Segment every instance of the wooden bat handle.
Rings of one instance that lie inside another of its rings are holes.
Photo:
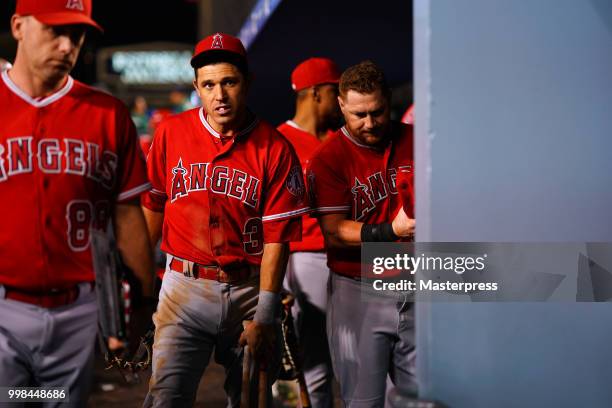
[[[298,383],[300,391],[300,395],[301,407],[304,408],[309,408],[312,406],[311,403],[308,390],[303,372],[301,370],[298,376]]]
[[[260,369],[259,372],[258,395],[258,408],[267,408],[268,387],[268,383],[267,370],[263,369]]]
[[[243,359],[242,385],[241,390],[241,399],[240,408],[249,408],[250,404],[250,372],[251,360],[250,351],[248,346],[244,346]]]

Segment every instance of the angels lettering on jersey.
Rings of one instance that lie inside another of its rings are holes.
[[[352,205],[353,213],[352,215],[354,220],[359,221],[363,219],[367,214],[375,210],[378,204],[389,197],[389,195],[395,195],[398,193],[396,183],[398,169],[405,171],[412,172],[412,165],[408,165],[397,168],[389,168],[385,174],[381,171],[371,174],[366,177],[361,177],[355,176],[351,184],[351,190],[353,202]],[[314,182],[315,175],[309,173],[310,183]],[[314,195],[314,189],[310,189]]]
[[[183,164],[183,160],[179,159],[177,165],[172,168],[171,193],[170,196],[171,203],[194,192],[201,191],[209,191],[216,194],[224,195],[238,200],[252,208],[256,208],[259,200],[258,194],[258,188],[260,184],[260,180],[256,177],[250,175],[243,171],[222,165],[214,165],[210,163],[201,163]]]
[[[98,182],[107,189],[112,189],[115,183],[118,158],[116,154],[107,150],[102,151],[98,144],[75,139],[64,139],[44,138],[34,144],[32,136],[8,138],[5,143],[0,143],[0,182],[4,182],[10,177],[33,172],[35,166],[44,173],[55,174],[70,174],[83,176]]]

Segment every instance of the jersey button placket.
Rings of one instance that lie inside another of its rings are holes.
[[[385,183],[389,183],[387,186],[387,190],[389,190],[387,194],[387,218],[392,221],[392,204],[391,206],[392,195],[390,191],[391,188],[390,181],[387,177],[392,155],[393,149],[393,141],[390,141],[384,152],[383,165],[383,175]]]
[[[222,249],[224,238],[221,233],[220,226],[220,217],[218,212],[219,204],[216,198],[216,194],[210,191],[208,195],[209,211],[209,236],[212,254],[216,257],[220,256],[222,253]],[[214,168],[215,160],[214,158],[211,162],[211,168]],[[215,180],[211,180],[211,186],[214,181]],[[215,143],[219,140],[215,138]]]
[[[215,209],[217,208],[218,204],[216,204],[214,199],[211,197],[209,201],[210,205],[211,211],[209,219],[209,230],[211,246],[214,255],[219,257],[222,253],[222,249],[224,238],[220,228],[220,218],[217,214]]]
[[[37,180],[39,201],[42,205],[38,206],[38,223],[40,231],[38,242],[42,256],[40,257],[45,265],[44,270],[48,272],[48,257],[47,250],[48,246],[45,239],[47,233],[52,223],[52,218],[49,213],[45,213],[46,209],[45,203],[48,202],[47,198],[50,181],[47,177],[47,175],[34,166],[33,171]],[[33,131],[32,149],[37,147],[41,139],[44,139],[47,129],[45,122],[45,107],[37,108],[36,118],[36,122],[33,127]],[[48,285],[49,278],[46,274],[44,277],[44,286]],[[34,156],[31,160],[37,160]]]
[[[223,247],[228,237],[224,237],[223,232],[220,210],[219,211],[220,205],[216,203],[216,199],[215,194],[209,192],[209,208],[210,212],[209,217],[209,234],[212,252],[217,257],[223,254]],[[228,154],[234,145],[233,140],[220,146],[220,149],[212,160],[210,166],[214,169],[215,162],[222,156]],[[214,138],[215,143],[221,142],[221,138]],[[211,180],[211,184],[215,181]]]

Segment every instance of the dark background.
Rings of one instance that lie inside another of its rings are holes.
[[[197,2],[182,0],[129,0],[125,1],[109,0],[93,0],[93,19],[101,25],[105,31],[101,34],[94,30],[89,33],[81,53],[79,62],[73,71],[72,76],[84,82],[91,84],[96,82],[95,54],[97,49],[102,47],[154,41],[173,41],[191,43],[195,43],[197,39]],[[0,12],[0,57],[13,61],[14,57],[15,47],[10,31],[10,19],[15,9],[16,0],[3,0]],[[167,9],[171,3],[171,10]]]
[[[303,60],[315,55],[333,58],[342,69],[365,59],[371,59],[383,67],[394,90],[394,117],[399,117],[412,101],[412,1],[382,0],[374,2],[370,0],[338,1],[322,0],[296,1],[284,0],[278,7],[249,49],[250,65],[255,78],[250,95],[250,105],[259,114],[273,123],[280,123],[293,115],[294,102],[289,80],[292,69]],[[127,1],[107,0],[94,0],[93,17],[105,30],[104,34],[91,32],[82,51],[79,63],[73,72],[73,77],[90,84],[97,83],[95,59],[98,48],[156,41],[169,41],[190,44],[197,43],[199,30],[198,7],[197,0],[131,0]],[[0,11],[0,56],[12,61],[14,57],[14,42],[10,34],[10,19],[15,7],[15,0],[3,1]],[[250,7],[251,1],[245,1],[243,7]],[[243,9],[235,12],[247,14]]]
[[[292,91],[290,85],[290,73],[299,62],[312,56],[332,57],[342,70],[365,59],[370,59],[382,66],[392,87],[407,86],[412,83],[412,1],[385,0],[376,2],[363,0],[347,1],[320,0],[300,1],[284,0],[279,6],[249,51],[250,62],[256,77],[251,93],[252,104],[258,111],[265,112],[274,124],[287,119],[293,112]],[[411,94],[403,89],[396,92],[404,111],[411,100]]]

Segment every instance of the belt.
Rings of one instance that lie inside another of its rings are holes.
[[[189,261],[173,258],[170,263],[170,270],[181,273],[187,277],[191,277],[197,279],[201,279],[212,280],[223,283],[240,283],[248,280],[249,278],[258,274],[259,268],[243,264],[236,267],[230,267],[223,269],[217,265],[204,265]]]
[[[80,285],[76,285],[70,288],[59,290],[52,290],[48,292],[32,292],[9,286],[4,286],[5,292],[5,298],[30,304],[45,308],[54,308],[68,305],[74,302],[78,299],[80,291]],[[93,290],[95,283],[93,282],[87,282]]]

